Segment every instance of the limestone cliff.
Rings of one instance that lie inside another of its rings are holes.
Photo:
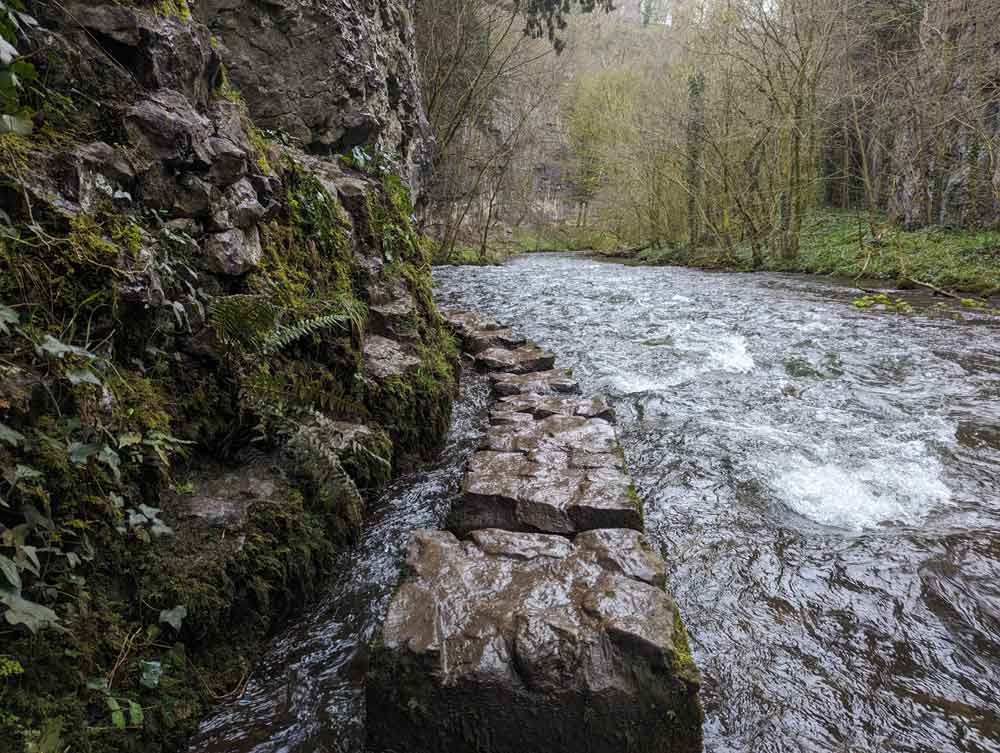
[[[406,181],[418,180],[427,150],[407,5],[397,0],[359,4],[296,0],[135,0],[35,0],[24,7],[35,21],[21,46],[39,74],[23,95],[34,116],[31,135],[0,134],[0,611],[0,739],[13,750],[178,750],[208,704],[240,688],[257,642],[290,610],[311,596],[333,565],[334,550],[358,537],[365,506],[393,474],[434,449],[448,422],[457,353],[431,298],[427,251],[409,223],[413,208]]]
[[[893,144],[891,162],[894,188],[888,206],[910,226],[937,224],[959,227],[985,227],[1000,225],[1000,161],[995,149],[1000,137],[1000,106],[996,100],[1000,79],[1000,32],[996,24],[996,12],[972,14],[961,3],[945,3],[926,9],[918,34],[918,96],[911,101],[912,112],[901,102],[914,94],[899,90],[902,128]],[[933,138],[927,137],[928,126],[935,129]],[[935,117],[944,127],[927,121]]]
[[[969,228],[993,227],[1000,223],[1000,163],[996,147],[1000,134],[1000,30],[996,23],[996,10],[987,2],[900,3],[895,0],[868,0],[861,7],[867,35],[854,52],[854,61],[872,94],[847,107],[843,117],[850,125],[850,163],[841,163],[842,136],[830,135],[830,172],[843,175],[845,164],[859,175],[851,189],[858,204],[866,199],[861,176],[866,161],[877,205],[909,228],[936,225]],[[857,144],[856,129],[863,134],[864,153]]]

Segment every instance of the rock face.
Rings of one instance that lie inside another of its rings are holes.
[[[374,644],[367,688],[369,750],[378,751],[477,753],[605,753],[701,751],[703,714],[698,697],[700,682],[677,607],[666,593],[665,563],[644,540],[642,512],[615,435],[613,412],[603,399],[560,395],[578,386],[534,345],[523,345],[497,322],[473,314],[445,314],[480,368],[492,369],[496,393],[517,392],[501,399],[490,415],[492,427],[469,463],[461,492],[447,519],[448,532],[416,531],[410,540],[406,577],[392,599],[381,639]],[[517,368],[524,363],[524,374],[497,373]]]
[[[4,652],[26,668],[17,699],[3,695],[0,741],[54,740],[60,749],[178,751],[210,702],[235,687],[265,635],[315,594],[336,565],[335,551],[358,539],[365,505],[400,471],[435,452],[449,424],[459,355],[430,295],[430,269],[410,219],[415,211],[405,180],[418,178],[427,155],[408,3],[399,0],[31,0],[17,47],[38,71],[39,90],[21,93],[33,111],[33,133],[1,133],[4,172],[0,187],[0,337],[5,355],[0,375],[0,429],[0,467],[37,467],[37,494],[59,499],[48,530],[77,531],[64,541],[69,561],[86,561],[89,609],[77,609],[62,579],[24,578],[24,598],[50,606],[64,629],[33,635],[15,626],[4,634]],[[115,698],[145,710],[145,723],[109,728],[106,710],[75,677],[116,673]],[[183,627],[120,655],[122,636],[142,633],[160,610],[186,609]],[[152,662],[170,676],[170,706],[149,703],[140,668]],[[1,528],[20,526],[30,501],[27,490],[5,488]],[[35,350],[41,336],[57,337],[87,380]],[[69,462],[37,441],[42,435],[61,447],[100,448],[102,461]],[[84,529],[117,538],[74,559]],[[23,544],[49,551],[34,521]],[[340,160],[358,145],[379,162]],[[174,494],[172,480],[184,477],[189,494]]]
[[[254,119],[262,128],[284,131],[315,153],[350,153],[354,146],[367,146],[370,152],[396,156],[413,188],[418,187],[428,154],[428,126],[424,112],[415,55],[411,3],[404,0],[365,0],[361,2],[331,2],[327,0],[205,0],[201,3],[210,29],[221,41],[221,54],[226,61],[228,74],[245,96]]]
[[[862,113],[873,185],[881,207],[911,228],[935,224],[958,227],[991,227],[1000,223],[1000,163],[995,156],[995,145],[1000,137],[1000,113],[995,82],[1000,81],[1000,31],[995,4],[984,0],[960,3],[881,3],[892,11],[881,10],[884,18],[898,18],[854,50],[856,61],[875,91],[880,91]],[[896,57],[905,85],[885,84],[881,61],[888,54]],[[861,153],[853,145],[855,164],[861,164]],[[871,6],[873,16],[879,4],[869,1],[861,6]],[[862,178],[853,190],[863,196]]]
[[[407,565],[412,572],[394,597],[379,646],[373,651],[368,700],[369,740],[375,750],[513,753],[528,751],[573,751],[577,753],[676,753],[701,750],[701,709],[697,702],[699,681],[676,606],[663,590],[663,563],[635,531],[603,530],[579,535],[572,541],[556,536],[479,529],[465,543],[444,532],[418,531],[412,536]]]

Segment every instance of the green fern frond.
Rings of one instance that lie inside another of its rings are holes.
[[[237,348],[249,352],[257,351],[277,326],[279,309],[265,297],[258,295],[241,294],[216,298],[209,307],[209,321],[219,341],[227,348]]]
[[[292,437],[287,446],[288,451],[298,466],[300,471],[314,482],[321,494],[343,501],[350,518],[359,523],[364,507],[364,501],[354,482],[345,470],[337,452],[332,449],[331,432],[339,431],[328,419],[314,411],[308,411],[313,422],[306,424],[300,424],[298,430]]]
[[[258,351],[259,355],[270,355],[283,349],[302,338],[322,330],[337,327],[345,328],[352,321],[348,315],[340,314],[330,314],[302,320],[292,325],[280,327],[273,332],[264,339]]]

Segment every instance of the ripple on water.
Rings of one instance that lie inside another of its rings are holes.
[[[686,618],[697,658],[705,671],[706,749],[712,753],[774,751],[913,752],[1000,751],[1000,518],[1000,412],[994,399],[1000,364],[1000,322],[990,317],[972,322],[860,312],[849,304],[857,291],[819,279],[780,275],[719,275],[684,269],[582,264],[572,258],[549,255],[522,258],[499,268],[447,268],[435,272],[441,296],[509,321],[561,357],[589,391],[606,390],[615,402],[628,463],[645,504],[647,529],[668,556],[671,586]]]

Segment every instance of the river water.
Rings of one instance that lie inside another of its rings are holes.
[[[909,315],[857,310],[849,304],[859,291],[818,279],[780,275],[724,275],[677,268],[632,267],[546,254],[519,258],[501,267],[436,270],[439,300],[492,314],[556,352],[588,392],[607,393],[618,411],[623,447],[645,508],[648,532],[667,557],[670,589],[681,607],[705,681],[706,749],[712,753],[782,751],[1000,751],[1000,320],[987,314],[921,308]],[[361,725],[358,646],[377,629],[409,528],[437,525],[461,476],[462,465],[483,430],[483,380],[471,378],[464,387],[448,449],[436,467],[401,482],[378,506],[361,549],[345,558],[345,572],[318,609],[277,639],[252,679],[247,693],[207,722],[191,751],[263,753],[357,751]]]

